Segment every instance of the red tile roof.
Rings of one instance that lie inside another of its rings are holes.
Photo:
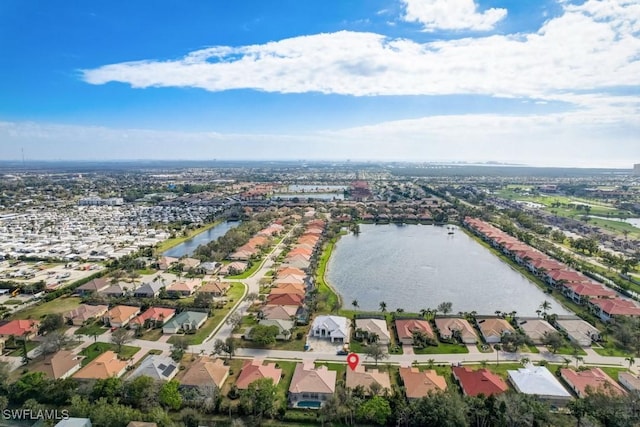
[[[610,315],[617,315],[640,316],[640,307],[636,304],[629,300],[625,300],[618,298],[614,298],[610,299],[594,299],[589,302],[599,307],[602,311]]]
[[[453,367],[453,374],[460,384],[464,394],[470,396],[477,396],[481,394],[488,396],[502,393],[507,391],[508,387],[505,381],[497,375],[486,369],[472,370],[465,367]]]
[[[0,335],[5,336],[11,336],[20,337],[26,334],[36,333],[40,322],[35,320],[13,320],[1,326],[0,327]]]
[[[411,319],[402,319],[394,321],[395,323],[399,339],[412,338],[413,336],[413,331],[417,330],[422,331],[431,337],[435,337],[434,333],[428,321],[423,320]]]

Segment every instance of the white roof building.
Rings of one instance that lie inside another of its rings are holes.
[[[507,370],[509,380],[517,391],[524,394],[535,395],[543,399],[559,403],[565,402],[572,399],[571,395],[545,366],[535,366],[531,364],[527,364],[526,366],[517,370]]]
[[[346,343],[350,341],[350,320],[344,317],[327,315],[316,316],[311,327],[311,335],[315,337],[325,338],[329,338],[331,342],[338,341]]]

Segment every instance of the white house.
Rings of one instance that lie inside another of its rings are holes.
[[[311,337],[329,338],[332,342],[337,341],[347,343],[350,341],[350,322],[347,318],[339,316],[323,315],[315,317],[311,327]]]

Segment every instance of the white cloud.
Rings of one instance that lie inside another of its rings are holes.
[[[263,44],[237,47],[217,46],[195,51],[178,60],[162,61],[149,60],[108,65],[82,72],[85,81],[92,84],[115,82],[127,83],[136,88],[159,87],[195,87],[215,92],[243,88],[280,93],[299,93],[314,92],[360,96],[399,95],[480,94],[494,96],[557,99],[573,92],[597,92],[613,87],[640,85],[640,3],[621,0],[590,0],[581,5],[565,5],[563,14],[548,21],[536,33],[467,38],[420,43],[406,39],[392,39],[379,34],[343,31],[335,33],[301,36]]]
[[[402,0],[404,4],[406,13],[405,12],[404,19],[409,22],[417,22],[424,25],[425,30],[429,31],[438,30],[468,30],[485,31],[492,30],[498,22],[502,20],[507,14],[507,10],[500,8],[491,8],[480,13],[474,0]]]

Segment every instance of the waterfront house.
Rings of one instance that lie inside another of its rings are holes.
[[[321,315],[316,317],[313,321],[310,332],[310,335],[314,337],[329,338],[332,343],[336,341],[346,343],[350,342],[350,332],[351,328],[350,324],[350,320],[345,317],[326,315]]]
[[[585,304],[589,299],[596,298],[615,298],[618,293],[599,284],[591,283],[562,283],[560,286],[564,295],[571,299],[578,304]]]
[[[179,262],[179,259],[174,257],[163,256],[159,258],[158,265],[158,269],[164,271],[165,271],[171,268],[171,267]]]
[[[568,283],[587,283],[591,282],[591,279],[584,275],[576,271],[567,269],[565,270],[557,270],[549,271],[545,273],[546,280],[548,284],[557,289],[561,284]]]
[[[501,377],[486,369],[472,370],[466,367],[460,366],[452,367],[453,376],[460,386],[465,396],[477,396],[481,394],[485,396],[495,395],[503,393],[508,390],[508,385]]]
[[[545,335],[553,332],[557,332],[555,328],[549,324],[546,320],[540,319],[528,319],[519,322],[519,328],[523,331],[525,335],[529,337],[534,344],[539,345],[543,343]]]
[[[629,372],[624,371],[618,373],[618,381],[628,390],[632,392],[636,391],[640,391],[640,378],[637,376]]]
[[[604,322],[608,322],[617,316],[623,316],[636,317],[640,316],[640,307],[633,301],[620,298],[611,298],[609,299],[590,299],[588,303],[591,310]]]
[[[403,345],[413,345],[413,332],[420,332],[435,340],[435,335],[428,321],[417,319],[399,319],[395,321],[395,325],[399,341]]]
[[[280,284],[271,289],[270,292],[271,295],[286,294],[296,294],[300,295],[304,297],[306,293],[306,287],[302,284],[286,283],[288,284]]]
[[[44,373],[46,377],[53,380],[64,379],[70,377],[81,368],[81,362],[83,357],[73,353],[73,351],[61,350],[53,354],[45,356],[42,364],[38,364],[34,371]]]
[[[319,408],[333,395],[335,391],[337,375],[336,371],[331,371],[325,366],[320,366],[315,368],[313,362],[309,361],[297,364],[290,384],[288,397],[290,406],[304,408]]]
[[[215,386],[220,390],[229,375],[230,368],[224,364],[223,360],[218,358],[214,359],[207,356],[201,356],[186,370],[183,376],[179,380],[181,387],[188,388],[195,388]]]
[[[345,384],[347,388],[354,389],[358,387],[362,387],[366,395],[371,395],[371,386],[376,382],[380,387],[380,393],[384,393],[385,390],[390,391],[391,389],[390,377],[388,372],[382,372],[377,369],[372,368],[366,369],[364,365],[358,364],[355,369],[346,369],[346,380]]]
[[[73,378],[80,379],[105,379],[113,377],[119,377],[124,374],[129,363],[126,361],[120,360],[115,352],[111,351],[106,351],[78,371],[73,376]]]
[[[140,376],[146,376],[158,381],[170,381],[178,372],[179,365],[169,357],[158,355],[150,355],[145,358],[135,370],[129,375],[128,380],[134,379]]]
[[[516,390],[520,393],[537,396],[555,406],[562,406],[572,399],[571,395],[545,366],[535,366],[531,364],[527,364],[527,366],[516,370],[507,370],[509,380]]]
[[[93,305],[81,304],[75,309],[69,311],[65,313],[63,317],[67,323],[70,323],[75,326],[81,326],[90,321],[98,318],[102,318],[108,310],[108,305]]]
[[[304,296],[297,294],[269,294],[267,297],[267,305],[277,305],[298,306],[302,306],[304,300]]]
[[[219,271],[219,275],[232,275],[239,274],[243,272],[247,269],[248,265],[246,262],[235,261],[221,267]]]
[[[140,313],[139,307],[136,307],[124,305],[118,305],[109,310],[103,317],[104,324],[113,327],[117,327],[117,328],[125,326],[136,316]]]
[[[273,380],[273,384],[277,386],[279,384],[282,374],[282,369],[277,368],[275,363],[271,362],[265,364],[263,360],[259,359],[254,359],[250,360],[246,360],[243,364],[240,374],[237,379],[235,385],[240,390],[246,390],[250,384],[257,380],[265,378],[269,378]]]
[[[366,339],[374,335],[378,337],[377,342],[382,345],[389,345],[391,341],[391,336],[385,319],[367,318],[359,318],[355,320],[356,329],[355,333],[358,338]]]
[[[465,344],[475,344],[479,340],[473,327],[466,319],[460,318],[444,318],[436,317],[435,322],[439,336],[444,340],[449,340],[456,339]]]
[[[478,320],[478,324],[485,341],[490,344],[500,343],[504,334],[510,334],[515,332],[514,328],[506,320],[497,318],[489,318]]]
[[[593,341],[598,341],[601,339],[599,330],[582,319],[558,319],[555,323],[559,329],[567,333],[570,340],[583,347],[590,347]]]
[[[186,311],[180,313],[163,325],[163,334],[174,334],[180,331],[184,332],[197,330],[205,323],[208,317],[207,313],[192,311]]]
[[[304,279],[305,276],[306,278],[306,273],[302,270],[297,268],[291,267],[286,267],[286,266],[278,269],[277,273],[277,277],[279,278],[289,276],[291,276]]]
[[[569,386],[574,393],[580,398],[586,397],[589,393],[600,392],[614,396],[618,396],[626,394],[625,390],[599,368],[598,367],[577,371],[568,368],[560,369],[560,376]]]
[[[400,367],[399,370],[400,376],[405,388],[406,397],[410,400],[417,399],[427,396],[430,392],[443,391],[447,389],[446,379],[434,370],[425,370],[421,372],[417,367]]]

